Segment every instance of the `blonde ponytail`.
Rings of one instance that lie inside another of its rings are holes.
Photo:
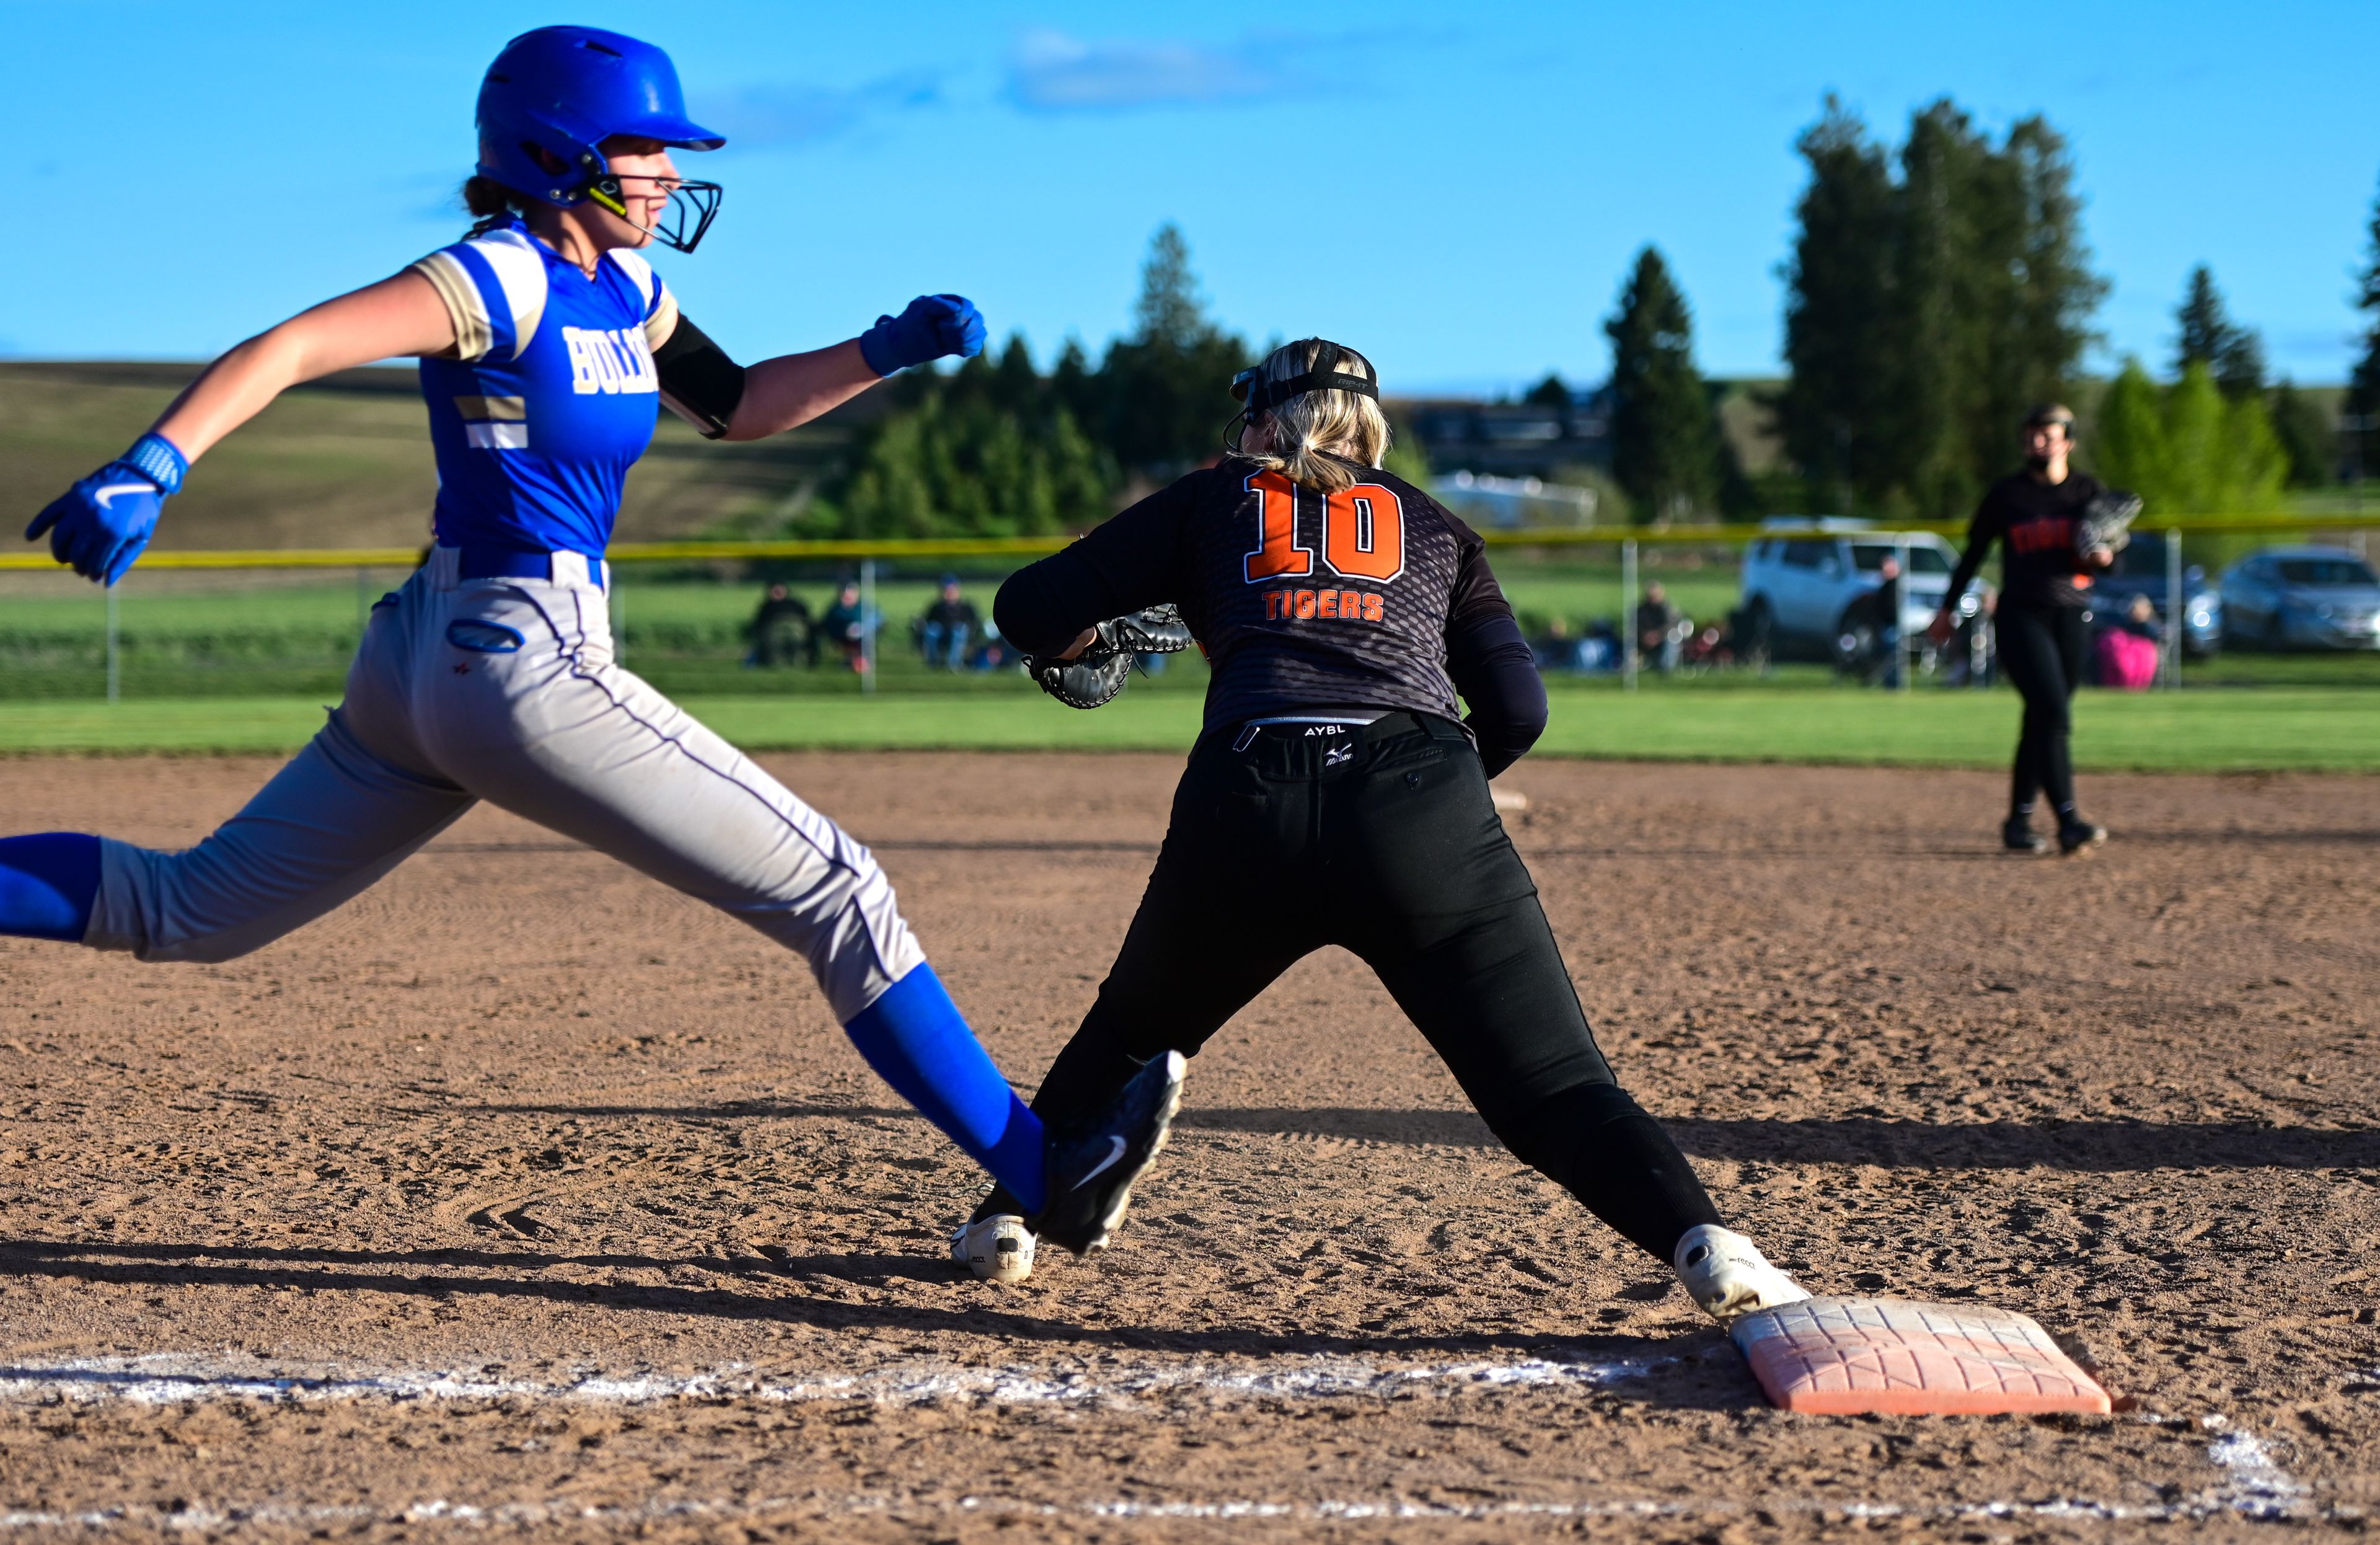
[[[1302,393],[1269,409],[1271,447],[1266,454],[1244,453],[1259,464],[1281,472],[1299,485],[1327,494],[1342,491],[1359,481],[1353,464],[1377,469],[1392,442],[1390,427],[1377,399],[1353,391],[1325,388]],[[1258,371],[1263,382],[1283,382],[1309,372],[1342,373],[1378,383],[1378,375],[1368,360],[1352,349],[1318,338],[1306,338],[1282,346],[1267,358]]]

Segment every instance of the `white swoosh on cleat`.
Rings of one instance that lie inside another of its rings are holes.
[[[1125,1139],[1119,1136],[1111,1136],[1110,1139],[1112,1146],[1111,1150],[1103,1160],[1076,1181],[1071,1188],[1078,1189],[1088,1184],[1106,1170],[1113,1165],[1124,1156],[1127,1147]]]

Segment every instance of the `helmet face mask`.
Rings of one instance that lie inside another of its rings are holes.
[[[674,67],[663,50],[623,34],[586,27],[547,27],[524,33],[508,43],[486,73],[478,100],[479,176],[562,209],[590,201],[673,249],[691,252],[715,217],[724,192],[717,183],[682,180],[673,190],[667,215],[653,227],[630,219],[621,183],[635,178],[613,173],[601,145],[613,136],[635,136],[671,149],[716,150],[725,140],[687,117]]]
[[[692,253],[716,216],[723,198],[723,189],[719,183],[696,179],[674,179],[665,212],[653,226],[641,224],[629,213],[622,185],[625,181],[657,180],[607,172],[585,185],[584,197],[663,245],[682,252]]]

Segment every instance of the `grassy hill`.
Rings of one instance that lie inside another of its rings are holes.
[[[211,453],[171,507],[154,545],[160,550],[403,546],[426,541],[436,479],[413,369],[373,367],[344,372],[294,390]],[[171,363],[44,363],[0,362],[0,462],[9,472],[0,518],[20,529],[55,492],[128,445],[195,375],[198,366]],[[618,534],[622,541],[666,540],[780,508],[830,471],[856,427],[883,409],[872,394],[803,429],[758,445],[713,445],[665,412],[652,449],[630,474]]]

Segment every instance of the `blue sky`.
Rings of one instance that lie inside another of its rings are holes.
[[[690,315],[744,357],[832,342],[925,289],[973,295],[999,335],[1021,329],[1043,359],[1070,333],[1096,347],[1124,325],[1150,232],[1178,220],[1220,320],[1253,337],[1320,332],[1365,347],[1394,390],[1522,387],[1549,368],[1591,381],[1608,359],[1600,326],[1633,251],[1649,240],[1670,256],[1696,310],[1699,360],[1712,374],[1768,371],[1779,358],[1780,283],[1801,169],[1791,145],[1832,89],[1896,141],[1911,110],[1947,92],[1992,128],[2040,110],[2074,142],[2097,264],[2113,281],[2098,366],[2130,351],[2162,362],[2189,267],[2209,262],[2240,319],[2262,328],[2277,368],[2315,383],[2342,380],[2352,359],[2350,289],[2380,180],[2380,4],[2075,4],[2057,6],[1403,4],[1278,6],[709,2],[705,5],[306,4],[0,0],[12,84],[2,103],[26,225],[9,261],[18,303],[0,317],[0,354],[38,358],[206,356],[310,302],[392,271],[460,230],[451,193],[468,168],[477,77],[508,35],[552,20],[582,21],[647,35],[676,55],[695,116],[731,135],[725,151],[688,159],[729,189],[722,219],[698,257],[662,256]]]

